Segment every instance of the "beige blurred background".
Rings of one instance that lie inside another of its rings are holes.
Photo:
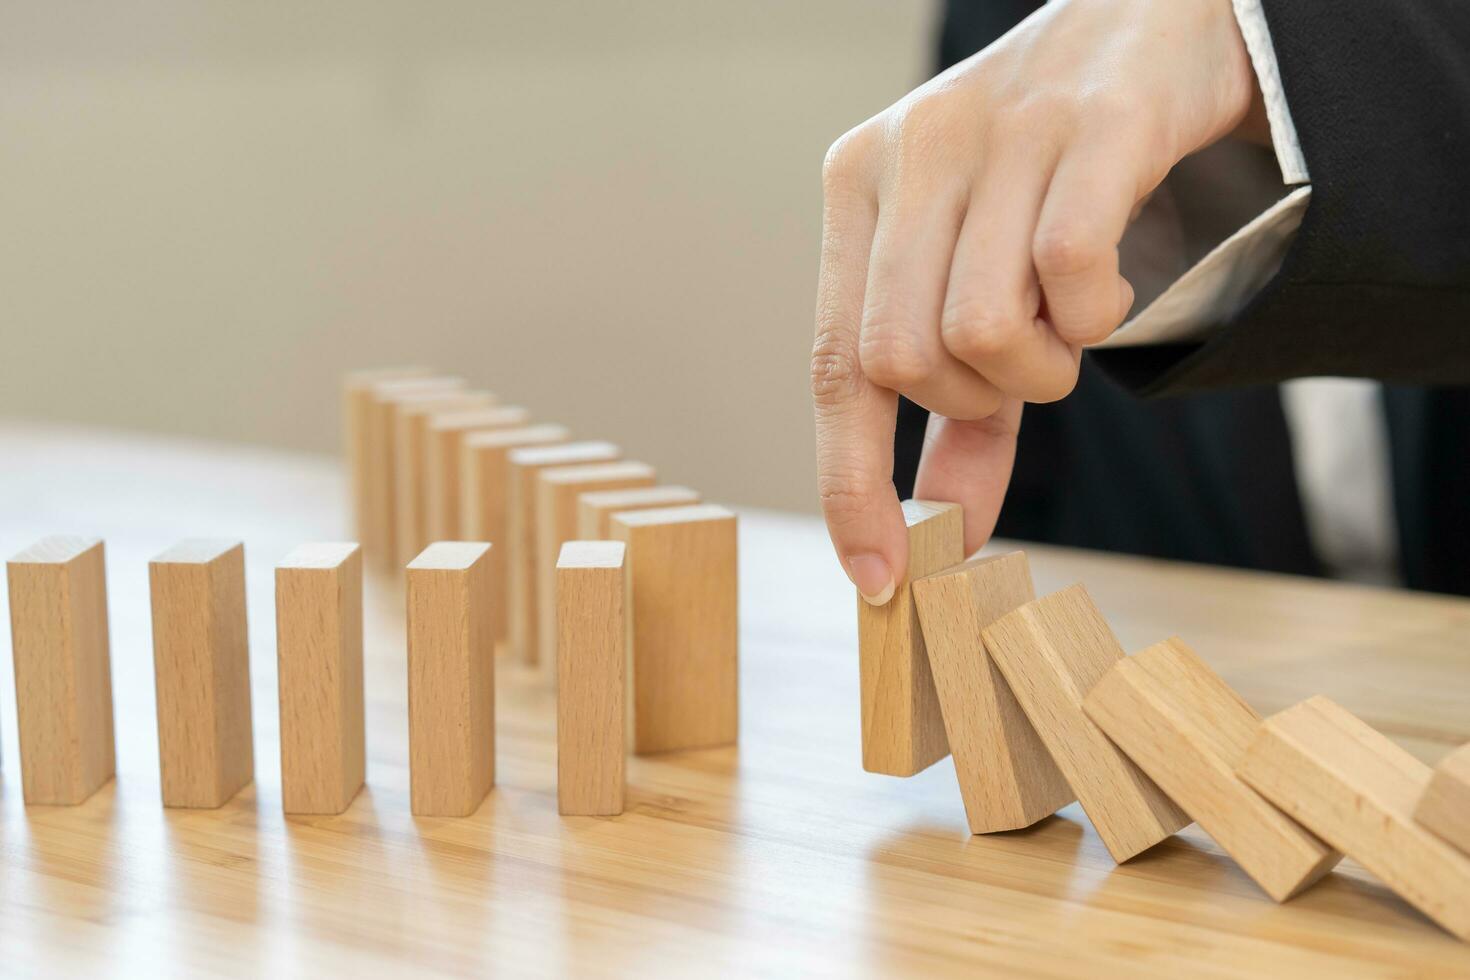
[[[830,141],[925,77],[934,12],[926,0],[774,0],[721,4],[642,0],[621,3],[353,2],[247,4],[174,0],[100,5],[9,0],[0,18],[0,416],[74,421],[329,452],[339,447],[338,378],[348,368],[417,361],[457,371],[585,437],[611,437],[673,479],[732,503],[814,510],[812,435],[806,381],[819,228],[819,160]]]

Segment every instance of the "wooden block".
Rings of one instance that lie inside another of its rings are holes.
[[[1415,810],[1415,818],[1422,825],[1465,852],[1470,853],[1470,743],[1445,757],[1435,769],[1429,783]]]
[[[435,416],[430,422],[428,437],[428,516],[431,539],[436,540],[460,540],[463,536],[460,516],[462,458],[464,439],[471,432],[524,428],[530,419],[530,412],[522,406],[502,406],[493,408],[449,413]]]
[[[622,451],[610,442],[596,441],[525,447],[510,450],[506,462],[508,519],[507,524],[509,583],[509,603],[508,645],[512,655],[530,665],[536,665],[539,650],[537,635],[536,565],[537,501],[536,478],[540,471],[551,467],[617,461]]]
[[[165,807],[215,808],[224,804],[253,778],[252,724],[243,545],[237,541],[187,540],[153,558],[149,566],[162,801]]]
[[[365,528],[368,533],[360,541],[366,560],[375,567],[389,569],[396,567],[396,410],[400,400],[431,392],[444,393],[464,389],[465,379],[451,376],[425,376],[381,382],[373,385],[369,392],[370,406],[367,431],[369,480],[371,485],[369,519]]]
[[[909,501],[902,504],[909,535],[909,564],[889,603],[877,608],[858,598],[858,624],[863,766],[869,772],[900,776],[914,775],[950,753],[940,706],[912,596],[911,581],[958,564],[964,557],[962,512],[958,504]]]
[[[1084,713],[1082,702],[1087,692],[1125,654],[1084,588],[1078,585],[1027,604],[996,621],[983,631],[984,644],[1116,861],[1124,862],[1190,823],[1190,818],[1157,787]]]
[[[45,538],[8,561],[8,582],[23,794],[26,804],[79,805],[114,775],[115,765],[104,547],[101,540],[59,536]]]
[[[638,754],[733,744],[738,737],[738,600],[736,516],[718,505],[700,505],[620,513],[612,519],[612,536],[626,544],[627,633],[631,667],[631,745]]]
[[[1234,771],[1258,729],[1261,718],[1181,640],[1171,639],[1116,662],[1083,699],[1085,713],[1174,801],[1206,830],[1275,901],[1283,902],[1311,885],[1336,865],[1341,856],[1238,779]]]
[[[355,535],[361,540],[367,530],[371,512],[377,505],[369,500],[377,486],[369,479],[371,447],[370,435],[373,387],[382,382],[423,377],[431,374],[430,369],[423,367],[404,367],[352,371],[345,376],[343,382],[343,420],[344,452],[351,491],[350,501]]]
[[[410,780],[412,813],[427,816],[467,816],[475,811],[494,782],[495,754],[494,614],[490,544],[477,542],[440,542],[429,545],[406,569]]]
[[[978,558],[912,582],[913,594],[971,832],[981,834],[1027,827],[1075,801],[1071,789],[986,650],[980,632],[1002,616],[1036,598],[1027,560],[1021,551],[994,557]]]
[[[534,559],[538,622],[536,634],[539,645],[537,663],[543,675],[554,684],[557,677],[557,616],[556,565],[562,544],[577,537],[578,499],[583,492],[653,486],[656,478],[654,468],[642,462],[622,461],[609,463],[546,468],[537,475],[536,532],[537,547]]]
[[[283,810],[287,813],[334,814],[345,811],[363,783],[365,766],[363,655],[362,560],[360,549],[355,543],[314,543],[299,546],[276,566],[276,608]]]
[[[431,418],[441,414],[489,408],[497,401],[491,392],[451,390],[399,398],[396,403],[395,468],[396,563],[404,566],[431,542],[428,507],[428,428]]]
[[[1356,860],[1411,904],[1462,940],[1470,940],[1470,856],[1419,825],[1413,818],[1414,809],[1432,777],[1431,769],[1326,697],[1317,696],[1272,716],[1262,723],[1237,768],[1237,774],[1269,800],[1334,847]]]
[[[556,566],[557,620],[557,759],[559,812],[564,815],[615,815],[624,809],[626,701],[625,544],[612,541],[569,541],[562,546]]]
[[[504,646],[508,640],[510,597],[509,542],[508,457],[511,450],[523,447],[564,443],[570,435],[564,426],[552,424],[541,424],[519,428],[473,432],[466,435],[462,446],[461,479],[462,500],[461,513],[462,529],[467,539],[489,541],[495,546],[491,550],[493,602],[498,614],[494,617],[497,648]]]
[[[581,494],[578,504],[577,537],[584,540],[609,540],[611,516],[617,512],[671,507],[699,503],[701,498],[697,491],[683,486],[653,486],[628,489],[595,491]]]

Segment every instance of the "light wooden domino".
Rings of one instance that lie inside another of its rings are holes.
[[[369,481],[371,488],[368,498],[370,507],[364,535],[360,541],[366,562],[380,569],[394,569],[397,556],[396,543],[397,516],[396,503],[396,413],[399,400],[416,398],[425,393],[444,393],[465,389],[465,379],[455,376],[432,375],[380,382],[371,386],[368,396],[370,402],[367,429]]]
[[[275,573],[282,800],[285,813],[334,814],[344,812],[363,784],[365,761],[363,654],[362,558],[356,543],[313,543],[300,546],[278,564]]]
[[[679,506],[699,503],[702,499],[697,491],[683,486],[668,485],[582,493],[578,502],[577,537],[583,540],[609,540],[612,515],[618,512]]]
[[[1079,585],[1031,602],[997,620],[983,631],[985,645],[1116,862],[1124,862],[1190,823],[1190,818],[1085,715],[1082,702],[1085,695],[1125,653],[1085,590]]]
[[[83,802],[114,775],[115,761],[104,546],[101,540],[60,536],[45,538],[11,558],[7,567],[23,797],[27,804],[75,805]]]
[[[912,595],[911,582],[957,564],[964,559],[963,514],[958,504],[909,500],[902,505],[909,538],[909,562],[889,603],[877,608],[858,597],[858,627],[863,767],[866,771],[897,776],[912,776],[949,754],[942,713]]]
[[[1025,554],[1015,552],[999,556],[978,558],[912,582],[913,592],[971,833],[981,834],[1027,827],[1075,801],[1072,790],[985,649],[980,633],[995,620],[1036,598]]]
[[[529,410],[520,406],[499,406],[483,409],[437,415],[429,422],[427,464],[428,515],[431,540],[458,540],[464,536],[460,519],[462,487],[462,455],[465,436],[473,432],[525,428],[530,418]]]
[[[493,406],[497,398],[488,391],[451,390],[446,392],[427,392],[415,397],[402,397],[396,402],[395,469],[396,563],[405,566],[432,540],[429,519],[428,488],[428,427],[432,418],[441,414],[485,409]]]
[[[406,567],[410,792],[412,813],[427,816],[467,816],[475,811],[495,781],[495,671],[491,545],[477,542],[437,542],[430,545]]]
[[[427,367],[408,366],[396,368],[367,369],[350,372],[343,379],[342,397],[344,453],[351,491],[350,499],[354,531],[359,540],[371,533],[368,525],[371,513],[378,505],[370,499],[378,487],[370,478],[371,436],[372,394],[374,386],[383,382],[429,376],[431,372]]]
[[[1415,810],[1415,817],[1418,822],[1465,852],[1470,853],[1470,743],[1444,757],[1435,770]]]
[[[1403,898],[1462,940],[1470,940],[1470,856],[1417,823],[1412,814],[1432,776],[1430,768],[1326,697],[1317,696],[1265,719],[1237,767],[1237,775],[1294,819],[1369,870]]]
[[[149,564],[158,735],[162,799],[164,807],[213,808],[221,806],[253,779],[252,722],[243,545],[239,541],[187,540],[158,555]]]
[[[1084,698],[1085,713],[1174,801],[1206,830],[1273,899],[1282,903],[1311,885],[1335,866],[1341,856],[1241,781],[1233,772],[1259,728],[1261,718],[1181,640],[1171,639],[1116,662]]]
[[[625,544],[612,541],[568,541],[561,548],[556,566],[557,624],[557,780],[559,813],[566,815],[613,815],[623,812],[625,789],[626,686],[627,682]]]
[[[630,725],[632,750],[641,754],[733,744],[738,736],[738,652],[736,515],[722,506],[700,505],[619,513],[612,519],[612,537],[627,544],[628,644],[631,667]]]

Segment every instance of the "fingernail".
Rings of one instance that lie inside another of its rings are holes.
[[[869,605],[880,606],[885,605],[893,596],[895,589],[893,576],[885,560],[878,555],[864,554],[849,558],[847,562],[850,577],[864,599]]]

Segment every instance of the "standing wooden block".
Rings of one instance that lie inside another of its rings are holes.
[[[343,382],[343,421],[344,451],[351,490],[351,504],[355,533],[361,539],[366,532],[370,514],[376,505],[370,500],[376,485],[370,479],[372,392],[374,386],[382,382],[427,376],[431,372],[425,367],[404,367],[353,371],[346,375]]]
[[[451,376],[425,376],[382,382],[373,385],[369,392],[370,406],[368,430],[370,496],[369,519],[364,530],[368,532],[360,541],[366,560],[383,569],[393,569],[396,558],[397,493],[396,480],[396,413],[399,400],[433,392],[442,394],[464,389],[464,379]]]
[[[738,605],[736,516],[724,507],[708,504],[620,513],[613,518],[612,535],[627,545],[628,646],[631,659],[631,739],[633,751],[640,754],[733,744],[738,738]]]
[[[507,455],[507,482],[509,594],[509,647],[513,655],[528,664],[535,665],[539,651],[536,587],[537,504],[536,479],[541,470],[551,467],[617,461],[622,451],[610,442],[595,441],[515,448]]]
[[[1470,940],[1470,856],[1419,825],[1413,818],[1414,809],[1432,777],[1431,769],[1326,697],[1315,696],[1265,720],[1239,763],[1238,775],[1287,814],[1369,870],[1403,898],[1462,940]]]
[[[232,541],[190,540],[181,543],[152,559],[149,568],[162,799],[165,807],[215,808],[224,804],[253,778],[252,726],[243,544]]]
[[[1074,794],[984,647],[980,632],[1002,616],[1036,598],[1025,554],[1015,552],[995,557],[978,558],[913,582],[913,592],[971,833],[981,834],[1027,827],[1075,801]]]
[[[1084,711],[1165,793],[1195,819],[1275,901],[1282,902],[1307,888],[1335,866],[1340,856],[1245,784],[1234,772],[1259,727],[1261,718],[1181,640],[1171,639],[1116,662],[1084,698]]]
[[[460,540],[463,536],[460,514],[461,506],[461,476],[464,439],[471,432],[524,428],[531,417],[529,411],[521,406],[502,406],[493,408],[449,413],[436,416],[430,421],[428,445],[428,515],[431,538],[435,540]]]
[[[858,624],[863,766],[866,771],[897,776],[912,776],[948,755],[949,750],[942,713],[912,595],[911,581],[958,564],[964,557],[962,512],[958,504],[909,500],[902,505],[909,536],[909,564],[891,599],[886,605],[877,608],[858,598]]]
[[[562,546],[556,566],[557,620],[557,727],[559,812],[564,815],[615,815],[624,809],[626,701],[625,544],[612,541],[569,541]]]
[[[430,545],[406,567],[411,812],[420,816],[465,816],[473,813],[494,783],[495,759],[494,702],[494,646],[491,544],[475,542],[439,542]]]
[[[407,565],[431,540],[428,495],[428,429],[431,418],[441,414],[489,408],[496,402],[491,392],[450,390],[445,392],[430,392],[399,398],[396,403],[395,468],[396,564]]]
[[[983,631],[985,645],[1115,860],[1122,863],[1189,824],[1190,818],[1132,763],[1083,712],[1083,697],[1125,653],[1085,590],[1078,585],[1025,605],[996,621]]]
[[[362,785],[365,769],[362,578],[361,551],[355,543],[311,543],[293,550],[276,568],[276,608],[283,810],[288,813],[333,814],[344,812]]]
[[[79,805],[114,775],[115,764],[104,546],[101,540],[59,536],[45,538],[8,561],[8,581],[23,793],[26,804]]]
[[[628,489],[595,491],[581,494],[578,504],[577,537],[584,540],[607,540],[610,536],[611,516],[617,512],[672,507],[699,503],[701,499],[698,491],[682,486],[653,486]]]
[[[537,517],[535,566],[538,622],[536,633],[539,645],[537,662],[544,676],[554,684],[557,677],[557,618],[556,565],[562,544],[577,537],[578,499],[582,492],[652,486],[656,479],[653,467],[641,462],[621,461],[612,463],[547,468],[538,473],[536,490],[538,498],[535,508]]]
[[[1415,817],[1418,822],[1465,852],[1470,853],[1470,743],[1447,755],[1435,769],[1430,781],[1415,810]]]

